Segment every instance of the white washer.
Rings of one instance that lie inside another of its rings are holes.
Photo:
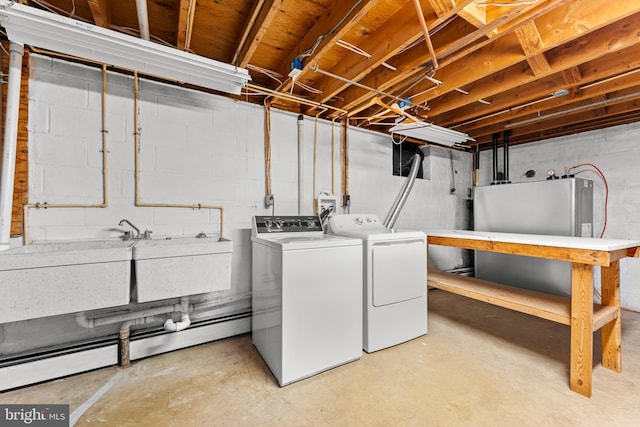
[[[312,216],[256,216],[253,223],[252,274],[253,294],[252,339],[255,346],[281,386],[360,358],[362,353],[362,240],[324,234],[319,218]]]
[[[427,278],[426,235],[419,231],[403,231],[387,229],[376,215],[368,214],[333,215],[329,220],[329,232],[336,235],[359,238],[363,240],[364,297],[363,318],[363,349],[369,353],[411,340],[427,333]]]

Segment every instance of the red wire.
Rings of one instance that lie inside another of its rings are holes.
[[[604,221],[603,228],[601,233],[600,238],[602,238],[606,229],[608,216],[608,196],[609,192],[607,180],[601,170],[595,165],[591,163],[583,163],[572,167],[567,170],[569,171],[573,169],[579,167],[589,166],[594,168],[598,173],[601,177],[604,183],[605,187],[605,204]],[[640,312],[629,308],[621,307],[622,310],[635,313],[640,313]],[[594,287],[594,292],[599,299],[602,300],[600,292]]]

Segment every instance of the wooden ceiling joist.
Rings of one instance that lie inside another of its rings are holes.
[[[290,92],[298,98],[273,99],[274,107],[331,119],[341,114],[359,118],[361,127],[383,132],[399,113],[380,106],[376,99],[391,107],[401,98],[410,98],[410,114],[438,125],[466,132],[484,148],[490,133],[503,130],[534,115],[545,118],[513,128],[511,144],[603,126],[626,123],[640,115],[637,99],[618,99],[619,94],[640,91],[640,45],[640,5],[638,1],[567,0],[505,1],[451,0],[315,0],[311,1],[259,0],[146,0],[155,42],[168,44],[209,58],[251,69],[253,84],[265,94]],[[69,0],[46,0],[49,11],[132,35],[137,27],[135,1],[88,0],[69,4]],[[288,75],[294,58],[303,60],[294,88]],[[44,9],[40,1],[20,0],[33,7]],[[434,51],[422,40],[425,26]],[[592,111],[568,111],[592,103]],[[262,103],[262,95],[244,98],[249,102]],[[323,111],[313,107],[321,104],[334,107]],[[418,17],[426,18],[423,26]]]
[[[443,77],[443,68],[455,61],[463,61],[471,55],[472,57],[481,46],[491,46],[491,42],[487,41],[479,45],[474,42],[487,38],[488,33],[500,26],[508,26],[509,22],[517,20],[522,14],[529,15],[527,19],[533,19],[537,16],[546,12],[546,8],[536,7],[528,5],[517,8],[502,16],[501,20],[493,22],[458,39],[454,39],[444,46],[436,46],[436,55],[441,58],[437,79],[445,81]],[[393,63],[405,72],[401,74],[391,72],[385,69],[379,68],[363,79],[362,83],[369,86],[378,83],[381,90],[387,90],[409,77],[414,78],[420,73],[424,73],[425,69],[422,66],[425,56],[414,48],[402,55],[403,56]],[[372,95],[357,87],[350,87],[340,95],[346,100],[340,104],[342,108],[352,111],[362,111],[362,106]],[[428,89],[428,83],[423,87],[415,87],[416,92]],[[490,68],[484,72],[490,74],[492,69],[491,64],[485,63]],[[464,83],[451,87],[451,91],[464,85]],[[521,49],[516,41],[514,46],[519,49],[517,54],[521,54]],[[545,4],[546,7],[552,8],[552,4]],[[424,100],[416,100],[418,104]],[[509,52],[513,47],[504,51]]]
[[[191,39],[193,31],[193,26],[196,4],[196,0],[180,0],[178,21],[177,40],[177,49],[182,50],[190,50]]]
[[[93,16],[93,20],[97,26],[108,28],[110,27],[109,11],[108,6],[108,0],[87,0],[90,9]]]
[[[233,63],[241,67],[246,67],[249,63],[258,46],[267,30],[274,19],[284,0],[259,0],[251,14],[250,18],[246,24],[234,55]]]
[[[333,9],[328,11],[318,19],[316,23],[313,27],[297,45],[293,51],[288,54],[289,61],[279,70],[282,75],[288,75],[290,65],[295,58],[307,51],[316,44],[318,40],[321,40],[314,50],[304,57],[302,61],[302,70],[296,79],[301,79],[308,75],[313,65],[317,63],[325,54],[331,48],[348,33],[351,22],[368,13],[376,6],[378,0],[363,0],[354,5],[352,2],[341,2]],[[277,89],[283,91],[289,90],[292,80],[288,80]],[[348,15],[351,19],[344,19]]]

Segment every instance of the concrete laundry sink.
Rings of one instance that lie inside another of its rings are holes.
[[[113,241],[75,241],[35,244],[23,246],[0,252],[0,323],[4,323],[129,304],[130,299],[131,263],[133,242]]]
[[[212,292],[230,288],[232,241],[222,238],[204,238],[186,237],[182,238],[147,240],[137,240],[133,248],[133,258],[135,266],[135,283],[133,297],[136,302],[144,302]]]

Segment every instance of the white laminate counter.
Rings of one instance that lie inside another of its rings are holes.
[[[636,247],[640,247],[640,240],[608,239],[590,238],[566,236],[526,234],[493,232],[472,231],[466,230],[426,230],[427,236],[446,238],[469,239],[480,241],[489,241],[507,243],[556,247],[601,251],[611,251]]]

